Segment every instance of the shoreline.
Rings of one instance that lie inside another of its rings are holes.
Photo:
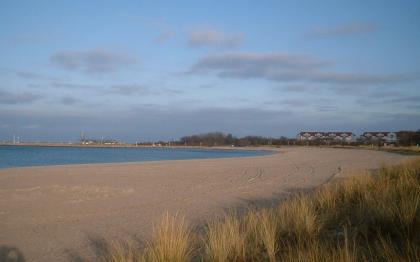
[[[251,158],[251,159],[264,157],[269,156],[274,154],[278,154],[283,153],[279,150],[270,150],[266,149],[260,151],[266,151],[269,153],[261,155],[246,156],[224,157],[198,158],[194,159],[179,159],[157,160],[136,161],[122,162],[112,162],[90,163],[82,163],[66,164],[46,165],[24,166],[9,167],[1,168],[0,166],[0,172],[5,170],[22,169],[28,169],[51,168],[56,168],[89,167],[93,168],[97,167],[116,166],[134,165],[149,164],[156,164],[170,162],[179,162],[181,163],[185,161],[190,162],[196,161],[197,162],[209,160],[228,160],[232,159],[233,160]],[[259,149],[248,149],[251,150],[261,150]],[[216,150],[223,150],[219,149],[213,148]]]
[[[72,261],[69,252],[91,260],[94,259],[90,239],[114,239],[141,238],[150,234],[153,224],[161,219],[166,212],[183,214],[190,222],[204,221],[224,212],[230,208],[246,206],[250,204],[261,205],[277,199],[281,199],[298,190],[312,189],[330,180],[333,174],[337,179],[351,174],[353,170],[362,170],[378,168],[383,164],[397,164],[413,158],[384,152],[362,150],[298,147],[284,147],[277,150],[283,153],[252,157],[160,161],[145,162],[69,165],[0,169],[0,245],[18,247],[29,261]]]
[[[110,145],[100,144],[87,145],[75,143],[46,143],[48,142],[42,143],[26,143],[20,142],[22,143],[0,143],[0,146],[22,146],[45,147],[68,147],[91,148],[172,148],[183,149],[181,148],[190,149],[240,149],[263,148],[281,148],[277,146],[266,146],[268,145],[256,146],[245,147],[235,146],[229,146],[225,145],[221,146],[195,146],[173,145],[169,146],[163,145],[157,146],[147,145],[125,144]]]
[[[180,150],[185,149],[208,150],[223,151],[227,150],[248,151],[258,151],[262,154],[247,156],[227,156],[217,157],[197,158],[175,159],[162,159],[138,161],[107,162],[76,163],[52,164],[45,164],[25,166],[0,167],[0,170],[22,168],[31,168],[54,167],[78,166],[99,165],[114,165],[136,164],[161,162],[174,161],[196,161],[212,159],[227,159],[248,158],[263,157],[267,155],[276,154],[281,152],[278,148],[271,148],[263,147],[259,148],[255,147],[243,148],[233,148],[215,147],[185,148],[173,147],[167,148],[157,147],[159,148],[151,147],[146,149],[153,149],[160,150],[171,149]],[[59,146],[50,146],[53,147],[61,147]],[[136,148],[143,149],[142,147],[138,147]],[[96,147],[88,147],[91,148],[98,148]],[[42,146],[45,147],[51,147],[49,146]]]

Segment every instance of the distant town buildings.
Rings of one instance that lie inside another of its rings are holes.
[[[369,142],[378,143],[376,142],[381,142],[385,143],[392,144],[397,142],[397,133],[393,132],[364,132],[361,136],[362,141]]]
[[[79,142],[83,145],[115,145],[122,144],[119,141],[115,140],[109,140],[91,139],[84,139]]]
[[[300,132],[297,137],[297,140],[304,141],[314,141],[333,142],[355,142],[356,140],[356,136],[351,132]]]
[[[398,140],[398,133],[394,132],[365,132],[358,138],[351,132],[321,132],[317,131],[313,132],[305,131],[307,132],[300,132],[297,136],[297,141],[308,142],[316,142],[329,144],[330,143],[337,143],[348,142],[346,143],[358,142],[372,144],[395,144]]]
[[[122,144],[120,141],[112,139],[104,139],[104,137],[103,137],[100,139],[90,139],[86,138],[86,134],[82,131],[80,135],[80,144],[85,145],[118,145]]]

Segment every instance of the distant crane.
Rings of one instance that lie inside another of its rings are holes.
[[[81,131],[80,138],[80,142],[83,144],[85,140],[85,135],[84,131]]]

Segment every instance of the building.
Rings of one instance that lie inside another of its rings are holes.
[[[297,136],[297,140],[304,141],[312,141],[335,142],[355,142],[356,140],[356,136],[351,132],[300,132]]]
[[[108,139],[109,140],[99,139],[87,139],[85,138],[79,142],[84,145],[117,145],[121,144],[120,142],[116,140],[112,140]]]
[[[397,142],[398,141],[397,137],[397,133],[393,132],[366,132],[362,134],[361,139],[366,142],[376,143],[380,142],[389,144],[393,144]]]

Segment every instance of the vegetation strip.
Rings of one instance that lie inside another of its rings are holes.
[[[111,262],[128,261],[340,261],[420,261],[420,158],[412,162],[392,167],[385,167],[367,174],[328,183],[318,188],[310,194],[297,194],[282,202],[277,207],[250,211],[242,215],[228,214],[218,220],[210,221],[203,230],[194,232],[183,217],[166,215],[160,224],[156,225],[152,238],[140,249],[129,243],[111,242],[103,255],[102,260]]]

